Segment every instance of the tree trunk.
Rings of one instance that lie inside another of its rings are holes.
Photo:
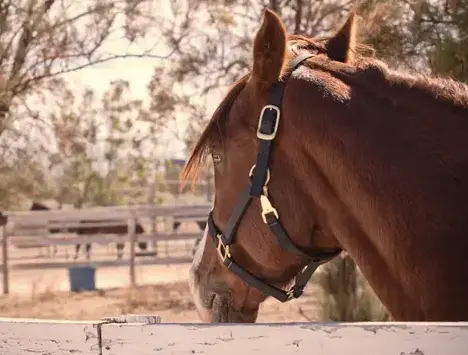
[[[301,31],[301,26],[303,10],[303,1],[301,0],[296,0],[296,4],[297,6],[295,16],[295,25],[294,32],[295,34],[299,34]]]
[[[277,0],[271,0],[269,1],[270,5],[269,4],[270,9],[277,13],[279,16],[281,12],[281,10],[280,12],[279,1]]]

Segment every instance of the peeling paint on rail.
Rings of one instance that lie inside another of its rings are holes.
[[[0,354],[17,355],[28,355],[32,353],[52,355],[66,354],[81,355],[147,355],[151,354],[178,355],[190,354],[217,355],[242,355],[258,353],[264,351],[271,355],[307,354],[322,355],[344,354],[349,355],[466,355],[468,347],[468,322],[454,323],[311,323],[241,324],[210,325],[206,324],[161,324],[159,316],[147,315],[127,315],[102,320],[73,322],[29,319],[10,319],[0,318]]]

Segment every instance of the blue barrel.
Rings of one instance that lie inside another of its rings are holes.
[[[87,291],[92,291],[96,290],[95,284],[95,280],[96,268],[89,266],[77,266],[75,267],[71,267],[68,269],[70,288],[72,292]]]

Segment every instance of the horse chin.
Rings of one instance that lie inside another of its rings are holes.
[[[190,291],[198,314],[201,321],[207,323],[255,323],[258,313],[258,307],[243,307],[236,309],[233,305],[234,290],[223,281],[218,281],[214,278],[208,279],[208,271],[200,268],[203,250],[204,242],[202,239],[196,252],[191,266],[189,272],[188,282]],[[207,238],[205,234],[203,239]]]
[[[232,305],[232,301],[228,297],[224,297],[216,295],[213,300],[211,312],[211,323],[255,323],[258,315],[258,309],[254,310],[239,310],[235,309]]]
[[[212,315],[211,310],[214,299],[214,295],[210,298],[206,298],[202,299],[200,295],[200,292],[198,288],[193,288],[192,290],[192,294],[196,309],[199,317],[202,322],[207,323],[211,323],[212,321]]]
[[[215,295],[213,298],[212,305],[210,309],[203,307],[197,308],[198,314],[202,322],[209,323],[255,323],[258,315],[258,310],[251,312],[245,312],[239,311],[235,309],[230,305],[230,301],[228,299]]]
[[[221,295],[214,293],[203,294],[198,287],[193,289],[193,297],[197,312],[202,322],[207,323],[255,323],[258,315],[258,309],[252,310],[238,310],[233,307],[230,297]]]

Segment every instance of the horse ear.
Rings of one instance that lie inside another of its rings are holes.
[[[268,87],[279,79],[284,66],[286,50],[286,32],[284,24],[278,16],[272,11],[268,9],[264,11],[262,24],[256,35],[253,50],[253,60],[252,79],[256,84],[264,88]]]
[[[354,12],[351,12],[347,20],[340,30],[335,33],[328,41],[326,46],[327,52],[328,57],[333,60],[345,63],[347,63],[352,60],[353,53],[355,45],[356,32],[355,17]]]

